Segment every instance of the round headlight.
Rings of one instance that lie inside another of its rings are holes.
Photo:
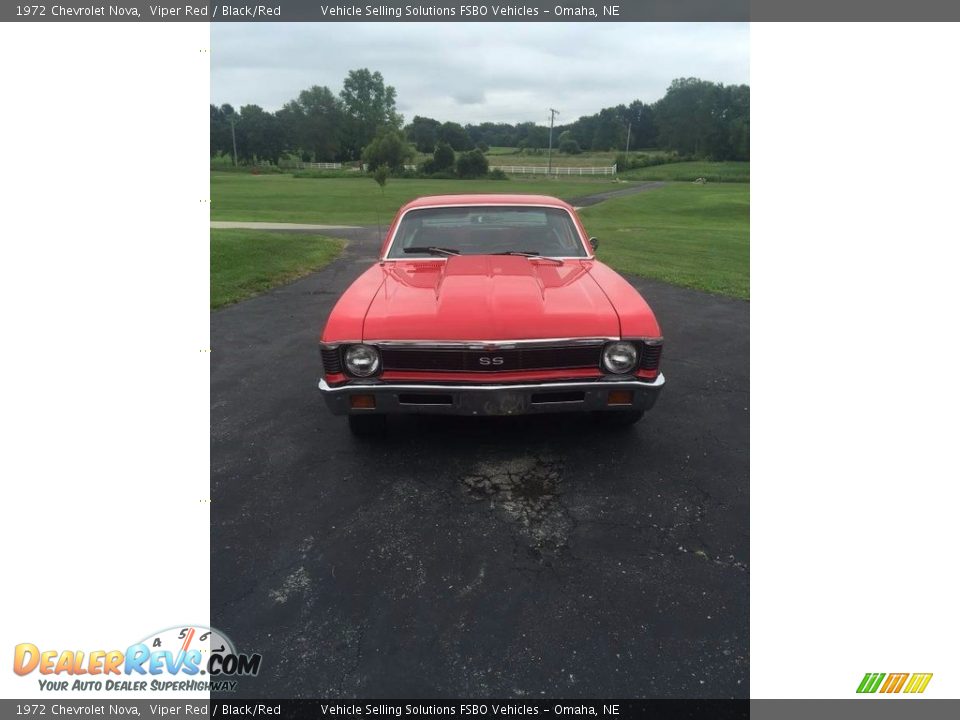
[[[379,370],[380,364],[380,360],[379,353],[374,347],[361,344],[349,346],[344,353],[344,361],[347,369],[350,374],[357,377],[368,377],[375,374]]]
[[[604,369],[611,373],[620,374],[627,373],[636,367],[638,356],[637,348],[632,343],[622,342],[615,342],[607,345],[604,349],[602,357],[602,362]]]

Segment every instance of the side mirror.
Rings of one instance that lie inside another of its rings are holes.
[[[596,237],[592,237],[589,239],[589,243],[593,250],[597,250],[597,249],[599,245],[599,241]]]

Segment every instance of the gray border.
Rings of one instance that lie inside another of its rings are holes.
[[[216,3],[209,0],[76,0],[30,0],[46,10],[41,14],[23,14],[20,8],[39,7],[15,0],[0,4],[0,21],[69,22],[105,22],[118,21],[159,22],[487,22],[603,22],[658,21],[747,21],[750,16],[750,0],[584,0],[505,0],[501,2],[478,0],[293,0],[222,0]],[[593,9],[594,15],[556,14],[559,7],[572,10],[584,7]],[[92,14],[64,14],[58,7],[74,9],[93,8]],[[423,9],[396,17],[388,11],[408,7]],[[151,7],[159,4],[170,12],[163,16],[152,14]],[[478,15],[461,12],[466,5],[480,8]],[[330,8],[355,9],[351,12],[330,13]],[[202,13],[187,12],[190,7],[203,8]],[[366,13],[368,7],[388,12]],[[135,17],[126,11],[136,8]],[[504,14],[500,8],[508,8],[512,11]],[[123,13],[110,8],[124,8]]]
[[[0,3],[0,21],[7,22],[393,22],[607,22],[696,21],[960,21],[960,3],[953,0],[738,0],[554,0],[480,2],[465,0],[355,0],[250,0],[249,4],[234,0],[188,2],[183,0],[55,0],[34,5],[16,1]],[[363,14],[367,6],[377,8],[423,7],[434,14],[406,14],[399,16]],[[575,8],[594,8],[595,16],[557,15],[556,7]],[[485,8],[485,15],[466,16],[459,11],[464,4]],[[361,14],[330,14],[329,8],[359,8]],[[77,10],[93,8],[94,14],[73,15],[60,12],[56,8]],[[153,15],[150,7],[159,4],[171,12],[165,16]],[[45,14],[24,14],[21,8],[42,7]],[[492,10],[505,7],[515,11],[505,16]],[[202,8],[202,14],[187,14],[189,8]],[[616,14],[604,14],[603,7],[616,8]],[[233,8],[238,12],[226,14],[224,8]],[[126,14],[131,9],[136,9],[136,17]],[[441,10],[454,10],[452,17]],[[123,8],[123,14],[110,8]]]
[[[834,700],[750,700],[750,720],[944,720],[960,717],[960,700],[936,699],[895,696]],[[17,705],[44,705],[46,710],[44,717],[94,717],[106,719],[131,717],[127,714],[120,715],[108,712],[110,704],[126,707],[136,706],[139,710],[138,718],[157,718],[212,717],[211,700],[202,696],[194,700],[182,700],[107,698],[76,699],[51,697],[42,699],[0,700],[0,718],[16,718]],[[55,704],[69,708],[102,707],[100,714],[66,715],[53,715],[51,707]],[[284,706],[284,700],[237,700],[248,705]],[[206,707],[206,715],[185,715],[185,705]],[[704,714],[698,715],[695,710],[690,718],[709,720]],[[689,701],[707,704],[724,701]],[[345,701],[334,700],[335,705]],[[560,701],[569,704],[576,701]]]
[[[544,0],[488,2],[464,0],[355,0],[252,0],[247,4],[238,0],[198,0],[192,3],[184,0],[38,0],[36,5],[15,1],[0,3],[0,21],[13,22],[384,22],[621,22],[656,21],[960,21],[960,4],[954,0],[727,0]],[[431,14],[405,14],[399,17],[363,13],[367,6],[377,8],[425,7]],[[594,8],[595,16],[557,15],[556,7],[575,8]],[[466,4],[485,8],[485,15],[465,16],[459,9]],[[360,8],[360,14],[330,14],[329,8]],[[159,4],[172,12],[166,16],[153,15],[150,8]],[[77,10],[93,8],[93,14],[65,14],[57,8]],[[43,14],[25,13],[22,8],[43,7]],[[494,8],[513,8],[511,14],[494,13]],[[603,7],[616,8],[617,14],[604,14]],[[202,14],[187,13],[189,7],[200,8]],[[226,14],[223,8],[235,8],[238,13]],[[126,14],[130,9],[136,9],[136,17]],[[123,8],[122,14],[110,8]],[[454,10],[451,16],[442,10]]]
[[[834,700],[750,700],[750,720],[945,720],[960,717],[960,700],[911,697],[896,695],[886,695]]]

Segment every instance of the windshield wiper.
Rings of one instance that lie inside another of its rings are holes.
[[[563,266],[564,261],[554,257],[544,256],[536,252],[525,250],[512,250],[510,251],[505,251],[494,254],[499,255],[511,255],[527,257],[533,259],[553,261]]]
[[[425,246],[423,247],[408,247],[403,249],[404,253],[427,253],[431,254],[452,256],[462,254],[459,250],[441,247],[431,246]]]

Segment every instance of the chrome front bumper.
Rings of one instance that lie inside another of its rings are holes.
[[[654,381],[614,380],[552,382],[529,384],[471,385],[416,384],[354,381],[346,385],[331,387],[321,378],[319,387],[330,410],[336,415],[416,413],[445,414],[474,416],[593,411],[601,410],[618,411],[648,410],[653,407],[665,381],[662,372]],[[374,395],[376,407],[371,409],[351,408],[350,395]],[[610,391],[632,391],[632,402],[613,405],[608,404]]]

